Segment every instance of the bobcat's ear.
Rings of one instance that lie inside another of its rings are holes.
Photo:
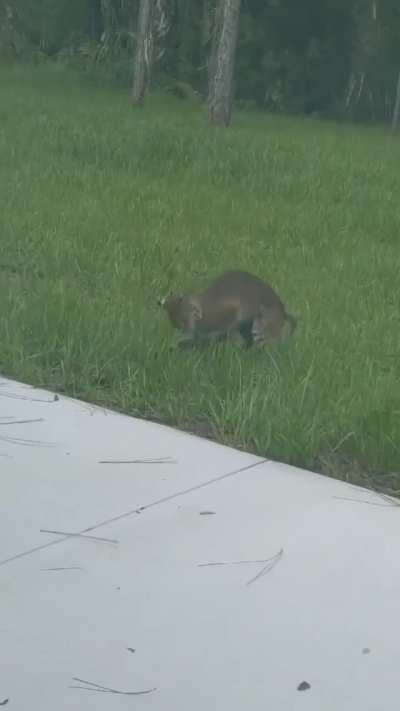
[[[192,301],[191,304],[191,313],[195,321],[201,320],[202,318],[202,310],[200,304],[196,301]]]

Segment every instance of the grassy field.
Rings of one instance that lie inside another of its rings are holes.
[[[194,431],[212,430],[219,440],[257,453],[390,491],[400,490],[400,285],[400,142],[383,131],[236,112],[233,126],[225,132],[208,126],[201,108],[170,98],[151,96],[143,110],[133,110],[122,92],[90,88],[63,71],[10,69],[0,71],[0,372],[140,416],[157,419]],[[233,267],[248,269],[271,281],[300,322],[294,340],[278,350],[243,351],[236,343],[188,353],[175,350],[176,337],[156,303],[170,288],[197,289],[222,270]]]

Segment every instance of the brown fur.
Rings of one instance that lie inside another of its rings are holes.
[[[223,336],[238,330],[248,346],[267,339],[276,342],[281,340],[285,321],[289,321],[292,334],[296,326],[296,319],[286,312],[284,305],[271,286],[257,277],[243,271],[229,271],[216,278],[205,291],[198,295],[169,295],[162,304],[168,315],[173,327],[184,332],[187,337],[195,340],[212,336]]]

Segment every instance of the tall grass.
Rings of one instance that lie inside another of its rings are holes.
[[[155,418],[187,428],[211,427],[219,440],[269,456],[389,490],[400,490],[400,357],[399,356],[400,178],[400,142],[382,131],[300,120],[236,113],[233,125],[227,132],[209,127],[200,108],[168,97],[150,96],[143,111],[132,109],[124,93],[87,87],[65,71],[7,69],[0,72],[0,370],[5,374],[114,407],[135,415]],[[280,349],[244,351],[236,343],[183,353],[173,347],[175,336],[157,306],[157,297],[171,289],[199,289],[213,276],[231,266],[250,270],[270,280],[300,322],[294,340]]]

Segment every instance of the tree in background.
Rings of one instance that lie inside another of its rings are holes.
[[[390,120],[395,112],[396,94],[400,64],[399,46],[400,26],[400,5],[398,0],[354,0],[353,9],[354,35],[353,39],[351,72],[345,102],[347,111],[352,118],[369,118],[375,120]]]
[[[169,26],[167,0],[140,0],[136,35],[132,100],[135,104],[139,105],[143,104],[144,97],[149,85],[154,61],[160,61],[164,55],[165,49],[163,42],[169,30]]]
[[[206,2],[205,4],[209,13],[205,22],[207,22],[207,32],[206,45],[208,50],[207,63],[207,80],[208,100],[210,104],[211,94],[214,88],[213,83],[215,78],[217,57],[223,19],[224,4],[224,0],[217,0],[217,4],[210,9],[209,4]]]
[[[30,60],[39,61],[55,60],[67,62],[95,80],[132,87],[133,55],[139,64],[135,79],[135,100],[142,103],[151,75],[153,84],[188,100],[200,95],[209,98],[210,118],[224,124],[229,123],[233,88],[233,58],[235,62],[234,80],[235,96],[243,106],[257,105],[270,111],[346,117],[353,120],[373,120],[397,123],[400,110],[400,0],[248,0],[240,5],[240,25],[224,24],[224,19],[240,4],[239,0],[0,0],[0,61]],[[139,7],[153,7],[152,32],[141,39]],[[231,51],[232,41],[237,33],[237,51]]]
[[[235,53],[237,41],[239,19],[241,0],[220,0],[216,11],[215,22],[214,39],[210,61],[210,81],[208,101],[209,115],[211,122],[218,124],[228,126],[231,118],[233,95],[234,67]]]
[[[393,112],[392,123],[392,130],[396,130],[398,126],[400,117],[400,70],[399,73],[396,88],[396,95],[394,108]]]
[[[9,0],[5,2],[0,0],[0,51],[1,49],[3,31],[12,29],[14,47],[17,57],[23,59],[43,53],[44,56],[54,56],[64,44],[68,43],[73,32],[80,30],[84,27],[87,14],[87,9],[81,0]]]
[[[134,69],[132,99],[136,105],[142,105],[149,81],[151,70],[153,50],[153,22],[154,0],[141,0],[140,2],[137,26],[135,55],[134,62]]]
[[[89,9],[89,14],[88,23],[89,27],[88,30],[90,38],[94,41],[99,41],[103,33],[104,29],[101,0],[90,0]]]

